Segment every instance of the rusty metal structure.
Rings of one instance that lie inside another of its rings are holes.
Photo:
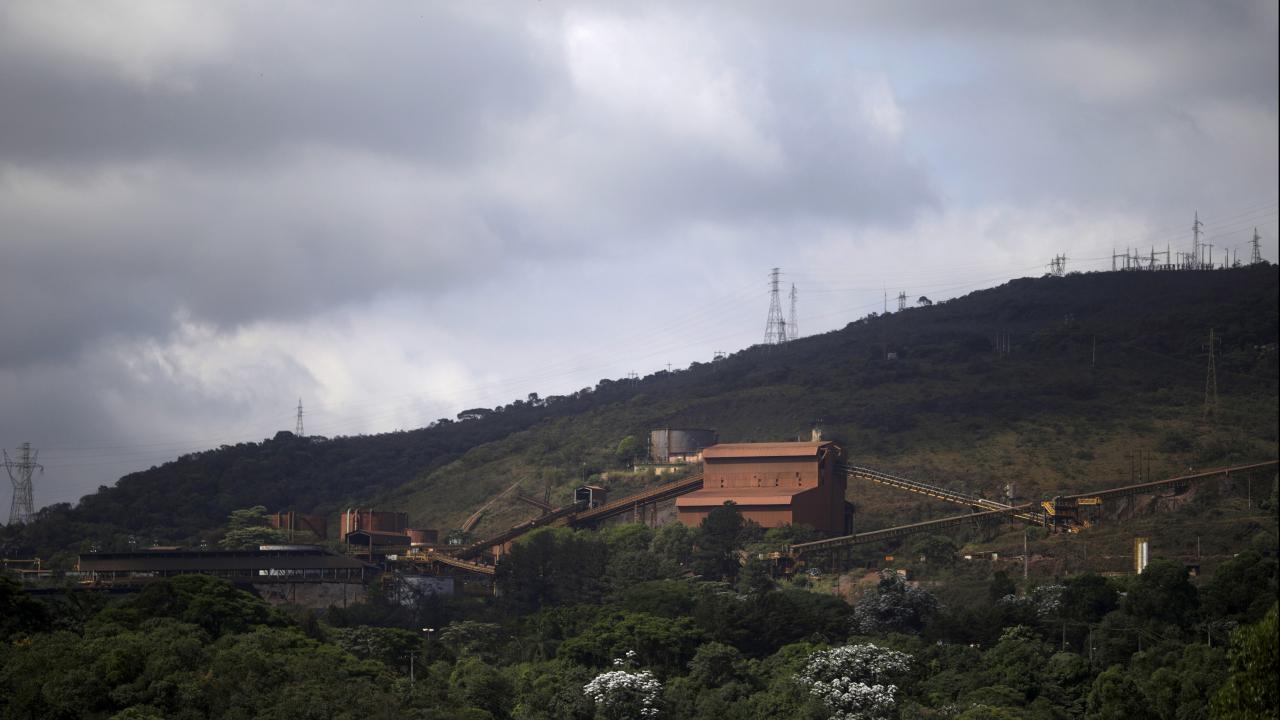
[[[312,515],[306,515],[292,511],[283,511],[267,516],[269,526],[286,532],[291,543],[299,533],[310,533],[317,540],[327,540],[327,520],[324,516]]]
[[[438,532],[433,529],[417,529],[408,527],[408,514],[403,512],[368,509],[348,508],[341,516],[341,537],[346,544],[349,553],[372,561],[380,556],[407,552],[412,548],[434,546],[438,541]]]
[[[366,508],[347,508],[341,516],[341,533],[344,538],[352,532],[363,531],[382,533],[398,533],[403,534],[408,527],[408,513],[392,511],[382,511]]]
[[[720,444],[704,449],[703,488],[679,497],[676,501],[679,520],[686,525],[697,526],[715,508],[732,501],[745,518],[767,528],[803,522],[825,533],[846,534],[852,529],[851,507],[845,502],[846,478],[841,469],[843,450],[833,441],[767,443]]]

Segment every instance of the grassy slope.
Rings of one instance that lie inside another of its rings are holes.
[[[610,451],[622,437],[665,425],[716,428],[724,441],[792,439],[818,424],[847,448],[851,461],[997,497],[1011,481],[1020,497],[1032,499],[1128,482],[1130,452],[1149,452],[1153,477],[1169,476],[1183,469],[1277,457],[1276,272],[1274,266],[1213,273],[1113,273],[1018,281],[941,305],[853,323],[842,330],[776,347],[748,349],[720,362],[645,379],[630,398],[598,406],[574,417],[551,420],[474,450],[453,463],[386,494],[381,501],[405,508],[422,525],[453,528],[488,498],[518,480],[524,492],[535,494],[550,480],[555,503],[567,501],[583,470],[606,469]],[[859,485],[850,488],[861,530],[954,513],[954,507],[884,489]],[[1203,421],[1204,345],[1211,325],[1222,339],[1218,375],[1221,409],[1215,423]],[[536,513],[510,497],[497,501],[476,531],[495,531]],[[988,339],[998,331],[1012,334],[1012,354],[997,359]],[[900,360],[885,361],[885,349],[899,353]],[[1090,366],[1095,337],[1098,362]]]
[[[805,438],[815,423],[846,447],[855,462],[997,497],[1009,481],[1024,499],[1121,483],[1128,478],[1127,452],[1149,451],[1156,478],[1195,466],[1274,458],[1277,453],[1277,270],[1267,267],[1200,273],[1108,273],[1016,281],[936,306],[856,321],[841,330],[779,346],[749,348],[723,360],[635,380],[602,381],[596,388],[535,403],[518,402],[481,418],[408,432],[310,442],[289,436],[198,453],[124,478],[118,485],[88,496],[77,506],[47,507],[30,526],[0,528],[0,553],[18,556],[43,555],[95,541],[105,548],[127,548],[130,538],[192,543],[220,526],[231,509],[258,504],[335,515],[342,506],[370,503],[409,511],[415,527],[455,528],[481,504],[518,480],[525,493],[540,495],[545,482],[553,486],[553,502],[565,503],[583,475],[612,469],[618,440],[662,426],[716,428],[725,442]],[[888,490],[858,485],[851,488],[859,529],[871,529],[953,513],[955,508]],[[1210,326],[1218,330],[1221,413],[1213,425],[1202,422],[1206,335]],[[506,496],[487,514],[476,532],[499,530],[536,512]],[[997,358],[991,350],[995,333],[1010,334],[1013,354]],[[635,480],[615,485],[615,496],[639,489]],[[1090,365],[1095,338],[1098,366]]]

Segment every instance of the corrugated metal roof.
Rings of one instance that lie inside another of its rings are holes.
[[[245,553],[163,553],[149,554],[135,553],[81,554],[79,561],[80,570],[99,572],[203,572],[223,570],[315,569],[358,569],[366,565],[352,558],[324,553],[294,552],[266,552],[249,555]]]
[[[816,457],[820,448],[836,445],[831,441],[821,441],[819,442],[788,442],[717,444],[704,449],[702,453],[704,459],[743,458],[756,457]]]
[[[676,503],[678,508],[692,508],[723,505],[727,501],[732,500],[736,504],[744,506],[773,505],[790,505],[796,495],[815,490],[817,488],[788,488],[767,487],[763,488],[714,488],[700,490],[677,498]]]

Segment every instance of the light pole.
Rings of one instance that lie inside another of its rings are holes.
[[[432,627],[422,627],[422,632],[426,634],[426,654],[429,661],[430,651],[431,638],[436,629]]]

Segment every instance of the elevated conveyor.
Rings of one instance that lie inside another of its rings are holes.
[[[490,565],[485,565],[468,561],[449,555],[437,552],[430,552],[422,554],[413,554],[400,557],[400,561],[412,563],[416,565],[442,565],[470,572],[491,576],[495,574],[495,568]]]
[[[850,480],[863,480],[957,504],[967,506],[980,511],[1008,511],[1012,506],[975,495],[923,483],[862,466],[842,465],[841,469]],[[1010,517],[1041,526],[1045,521],[1044,515],[1031,505],[1026,505],[1027,510],[1010,513]]]
[[[1028,517],[1044,518],[1034,503],[1015,506],[1005,506],[978,512],[899,526],[863,533],[792,545],[791,552],[797,556],[812,552],[875,542],[921,532],[1006,516],[1024,520]],[[1095,490],[1059,498],[1089,504],[1120,498],[1185,487],[1193,483],[1218,477],[1277,467],[1280,461],[1271,461],[1219,468],[1162,480],[1101,490]],[[906,484],[913,486],[910,490],[953,502],[958,498],[972,506],[974,496],[934,487],[862,468],[845,467],[852,477],[872,479],[861,473],[875,472],[881,478],[886,478],[891,482],[882,482],[902,489],[909,489]],[[1002,504],[983,500],[982,503]]]
[[[1175,490],[1187,487],[1194,483],[1218,477],[1276,467],[1280,461],[1272,460],[1263,462],[1217,468],[1196,473],[1155,481],[1065,496],[1062,498],[1081,501],[1096,497],[1102,501],[1167,490]]]
[[[593,526],[604,520],[633,511],[638,507],[674,498],[701,489],[703,484],[702,473],[654,487],[626,497],[578,513],[569,520],[571,524],[578,527],[588,527]]]
[[[1013,516],[1033,510],[1034,506],[1030,504],[1026,504],[998,509],[965,514],[856,534],[792,545],[791,552],[798,556],[805,553],[876,542],[912,534],[966,524],[979,523],[985,520],[1003,519],[1007,516]]]
[[[474,557],[493,547],[503,545],[534,529],[550,524],[556,521],[573,515],[584,507],[584,503],[575,503],[570,505],[564,506],[526,522],[512,527],[496,535],[471,544],[460,549],[454,553],[455,557],[464,559]]]

